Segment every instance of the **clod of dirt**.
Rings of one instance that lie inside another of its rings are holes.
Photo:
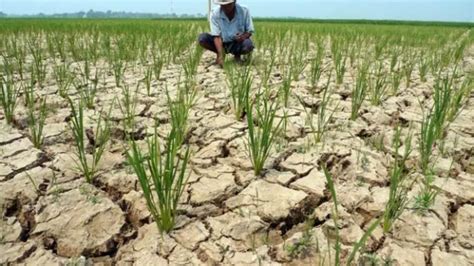
[[[178,244],[171,238],[167,234],[163,234],[163,237],[160,237],[160,234],[155,223],[151,223],[143,226],[139,229],[137,238],[121,248],[116,255],[116,260],[119,265],[131,265],[129,264],[138,265],[167,265],[167,258]]]
[[[172,232],[171,235],[176,241],[186,248],[190,250],[194,250],[198,247],[200,243],[206,240],[210,235],[210,233],[202,222],[199,221],[189,224],[183,228]]]
[[[272,184],[262,180],[259,180],[252,183],[245,189],[235,197],[231,198],[226,201],[226,206],[232,209],[244,206],[256,206],[258,215],[265,221],[279,221],[289,216],[291,209],[297,209],[299,205],[308,195],[303,192],[290,189],[276,184]]]
[[[36,217],[37,226],[32,233],[33,236],[46,237],[55,239],[58,256],[73,257],[81,255],[96,256],[107,253],[115,248],[115,238],[120,234],[121,230],[125,223],[125,218],[120,208],[103,194],[98,192],[94,187],[83,185],[82,189],[75,189],[61,194],[60,200],[53,201],[53,196],[48,196],[45,200],[51,200],[52,203],[46,206]]]

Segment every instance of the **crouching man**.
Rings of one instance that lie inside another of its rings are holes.
[[[254,30],[253,21],[247,8],[236,3],[236,0],[214,0],[214,3],[220,5],[220,7],[215,9],[211,14],[210,25],[211,33],[201,33],[198,39],[200,46],[217,54],[216,64],[223,66],[225,54],[230,53],[235,56],[235,60],[239,62],[242,60],[241,56],[252,52],[254,48],[252,40],[250,39]]]

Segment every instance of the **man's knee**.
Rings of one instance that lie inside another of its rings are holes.
[[[254,49],[254,45],[251,39],[247,39],[243,42],[242,46],[243,45],[242,49],[243,53],[249,53],[253,51]]]
[[[208,42],[208,34],[206,33],[201,33],[198,37],[198,41],[200,45],[206,45]]]

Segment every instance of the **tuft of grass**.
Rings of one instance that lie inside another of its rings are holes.
[[[10,76],[6,78],[2,76],[0,80],[0,102],[2,106],[5,118],[8,124],[12,124],[14,117],[15,109],[17,105],[17,100],[20,92],[20,88],[16,86]]]
[[[347,57],[344,53],[345,47],[347,45],[342,38],[331,38],[331,52],[336,74],[336,83],[338,84],[342,84],[346,70],[346,65]]]
[[[426,213],[434,204],[439,191],[432,186],[435,176],[432,173],[424,175],[423,186],[421,190],[415,198],[414,204],[413,207],[418,213],[422,215]]]
[[[196,91],[192,83],[186,81],[181,84],[178,87],[176,98],[172,100],[167,89],[167,102],[170,114],[171,124],[172,128],[175,132],[177,140],[176,140],[179,145],[183,144],[186,138],[188,131],[188,121],[189,113],[196,100]]]
[[[324,48],[323,43],[322,45],[319,41],[317,44],[316,54],[315,57],[311,60],[310,65],[310,83],[313,89],[316,87],[320,79],[323,69]]]
[[[437,120],[434,113],[433,108],[427,113],[423,113],[423,119],[421,124],[421,128],[419,140],[419,144],[418,149],[419,147],[420,161],[420,167],[425,174],[428,171],[434,146],[436,142],[437,136]]]
[[[341,250],[340,235],[338,224],[339,215],[338,206],[338,201],[336,192],[332,175],[331,174],[324,165],[322,168],[324,172],[327,182],[328,188],[331,194],[334,204],[334,210],[332,215],[331,216],[333,220],[336,233],[336,240],[335,247],[334,247],[336,252],[335,255],[335,261],[334,265],[338,266],[339,264],[340,266],[340,254]]]
[[[412,141],[412,134],[410,133],[406,136],[403,142],[404,146],[404,150],[401,157],[399,151],[402,143],[401,136],[401,129],[397,128],[395,132],[393,142],[394,156],[395,158],[390,173],[390,187],[389,198],[384,211],[382,224],[384,233],[388,233],[391,229],[394,222],[400,217],[407,205],[408,201],[407,193],[410,186],[406,186],[406,178],[408,174],[405,163],[412,151],[411,145]]]
[[[356,83],[352,91],[351,98],[352,96],[351,107],[351,120],[356,120],[359,114],[359,111],[366,97],[369,84],[368,79],[368,71],[369,65],[366,61],[360,68],[358,74],[357,73]]]
[[[284,72],[285,72],[285,76],[283,78],[282,84],[279,89],[279,95],[281,98],[283,103],[286,108],[289,106],[289,100],[291,95],[291,91],[292,87],[291,88],[292,78],[292,74],[291,76],[292,70],[290,65]]]
[[[71,99],[68,99],[71,109],[72,115],[70,125],[76,146],[76,164],[77,168],[83,175],[88,183],[92,183],[96,173],[97,173],[99,163],[105,150],[107,144],[110,138],[110,124],[107,120],[103,119],[100,113],[94,133],[95,138],[92,144],[91,154],[91,159],[89,159],[86,144],[83,105],[82,101],[79,101],[77,108]],[[111,107],[108,113],[110,116]]]
[[[30,138],[35,148],[39,149],[43,143],[44,138],[43,133],[45,122],[47,115],[47,107],[46,98],[40,99],[39,104],[38,111],[33,97],[34,97],[34,87],[29,87],[27,92],[25,94],[27,106],[27,119],[29,131]]]
[[[139,88],[138,84],[134,92],[131,90],[129,85],[123,84],[121,88],[122,92],[122,98],[119,102],[119,108],[124,118],[123,122],[124,132],[132,132],[135,128],[135,123],[136,107],[138,98],[137,96]]]
[[[162,152],[160,145],[156,125],[154,135],[147,139],[148,151],[148,155],[144,155],[135,141],[131,142],[130,149],[127,153],[127,158],[128,162],[133,168],[138,178],[141,187],[149,210],[153,216],[156,224],[161,233],[166,233],[171,231],[175,225],[175,220],[177,213],[179,200],[187,184],[186,167],[189,160],[189,146],[184,153],[183,159],[180,159],[179,152],[181,146],[179,134],[174,128],[167,137],[166,149]]]
[[[370,98],[371,104],[376,106],[380,105],[385,98],[387,91],[387,78],[386,73],[384,73],[383,65],[383,61],[381,61],[377,63],[374,74],[369,83],[370,91],[371,91]]]
[[[331,98],[332,92],[329,87],[331,78],[331,73],[325,86],[322,91],[322,96],[321,101],[318,106],[316,111],[317,113],[317,122],[314,126],[313,119],[313,110],[307,110],[304,106],[303,101],[299,98],[300,103],[302,104],[306,114],[311,129],[313,133],[314,142],[319,143],[322,141],[324,136],[328,129],[329,124],[335,112],[338,107],[338,103],[331,111],[327,108],[332,105],[333,102]]]
[[[272,101],[260,93],[257,94],[255,104],[251,104],[249,95],[247,95],[246,107],[248,130],[248,143],[247,148],[254,170],[255,175],[260,175],[263,169],[266,160],[270,154],[271,149],[275,141],[275,139],[280,133],[282,127],[283,119],[282,119],[276,124],[275,120],[278,107],[278,101]],[[255,127],[254,120],[257,122],[258,126]],[[257,112],[255,114],[253,109]]]
[[[246,98],[249,94],[252,84],[253,80],[251,76],[251,67],[242,67],[237,70],[235,66],[230,64],[227,64],[225,69],[227,74],[227,78],[230,89],[232,103],[232,107],[234,112],[235,118],[238,120],[242,119],[245,113]]]

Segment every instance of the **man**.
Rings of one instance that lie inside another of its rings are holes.
[[[202,33],[199,37],[199,44],[206,49],[217,53],[216,64],[223,66],[225,53],[232,53],[235,57],[236,61],[241,61],[241,56],[252,52],[254,48],[253,42],[250,38],[254,30],[253,21],[247,8],[237,4],[235,0],[214,0],[214,3],[221,6],[211,13],[210,25],[211,33]]]

